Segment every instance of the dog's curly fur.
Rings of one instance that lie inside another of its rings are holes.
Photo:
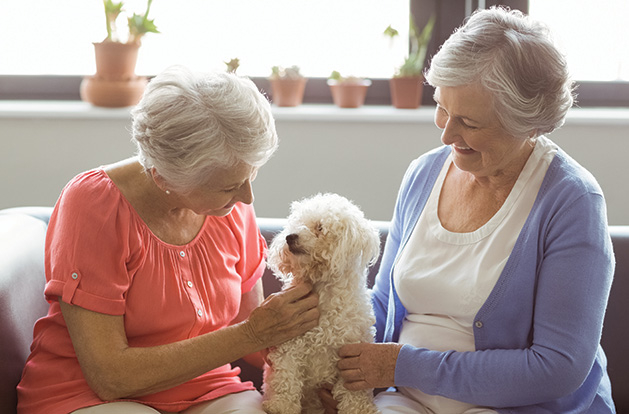
[[[355,392],[349,391],[344,387],[336,366],[339,359],[337,352],[342,345],[360,342],[374,342],[374,316],[366,283],[366,269],[378,259],[380,244],[379,233],[358,207],[345,198],[336,194],[319,194],[314,197],[293,203],[286,228],[274,238],[269,249],[268,264],[285,287],[297,282],[306,281],[314,285],[314,290],[319,296],[320,321],[318,326],[310,331],[275,348],[268,357],[272,367],[265,370],[263,407],[268,414],[312,414],[324,412],[316,391],[324,384],[333,385],[332,393],[338,402],[338,414],[374,414],[379,412],[373,403],[373,390]]]

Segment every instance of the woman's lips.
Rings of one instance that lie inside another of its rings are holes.
[[[469,147],[467,147],[452,145],[453,149],[458,153],[465,154],[470,154],[475,152],[474,150]]]

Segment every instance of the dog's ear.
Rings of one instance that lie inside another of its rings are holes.
[[[376,263],[380,253],[380,237],[378,229],[368,220],[365,219],[366,225],[361,226],[362,234],[361,236],[364,244],[363,251],[363,255],[362,262],[364,267],[371,266]]]
[[[313,228],[313,232],[316,237],[319,237],[324,234],[324,227],[321,221],[317,221],[316,223],[315,221]]]

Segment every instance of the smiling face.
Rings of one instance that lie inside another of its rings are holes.
[[[460,170],[473,174],[476,178],[495,177],[511,173],[519,173],[532,149],[528,140],[511,136],[504,129],[498,119],[494,110],[490,93],[477,85],[468,85],[455,87],[437,87],[434,96],[437,106],[435,116],[435,123],[442,131],[441,139],[443,144],[451,146],[453,162]]]

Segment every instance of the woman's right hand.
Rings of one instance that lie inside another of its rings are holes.
[[[302,334],[317,326],[319,321],[318,296],[312,290],[312,285],[303,283],[288,288],[280,292],[272,294],[261,303],[259,307],[253,310],[246,322],[250,338],[262,348],[267,348],[278,345]]]

